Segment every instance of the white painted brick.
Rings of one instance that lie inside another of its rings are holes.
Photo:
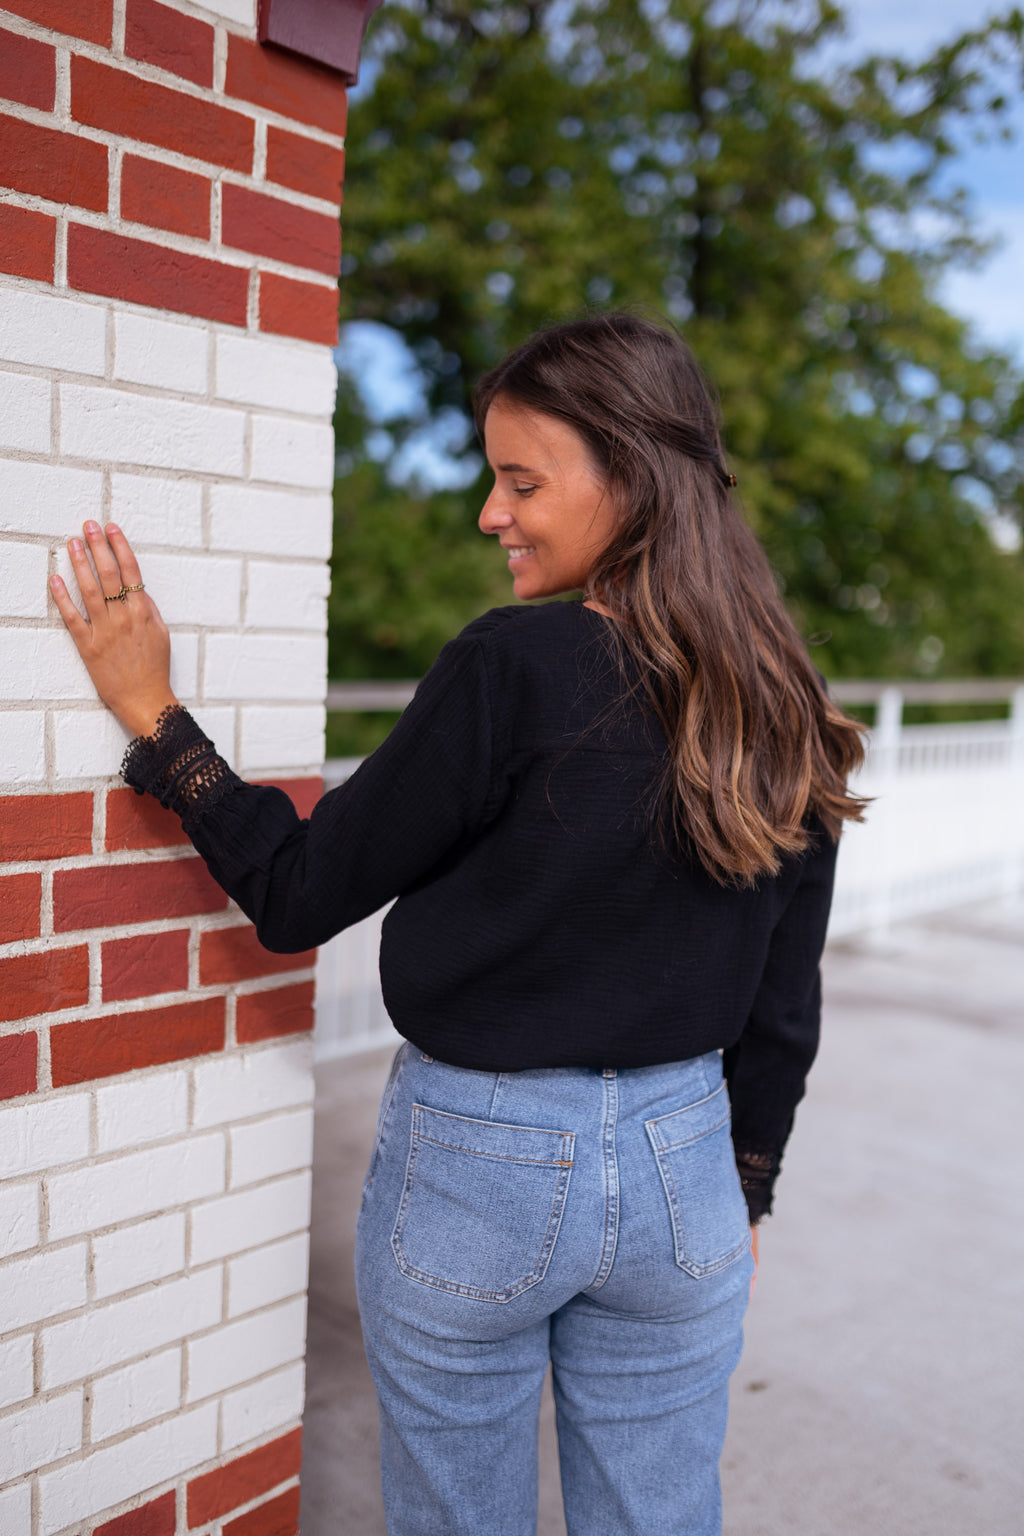
[[[120,380],[190,393],[206,393],[208,334],[205,327],[161,320],[130,312],[117,312],[115,318],[115,351],[114,376]]]
[[[151,553],[140,558],[140,566],[148,590],[167,624],[229,625],[237,623],[240,617],[242,564],[240,560],[221,557]]]
[[[133,545],[162,544],[178,547],[199,547],[202,542],[202,487],[199,482],[186,479],[175,480],[115,473],[111,478],[111,520],[120,525]]]
[[[234,1260],[229,1265],[229,1314],[232,1318],[304,1291],[308,1282],[309,1254],[309,1233],[301,1233],[284,1241]]]
[[[243,468],[244,417],[241,412],[213,406],[138,395],[125,390],[61,384],[61,453],[123,464],[240,476]]]
[[[5,1257],[35,1247],[39,1240],[39,1187],[37,1183],[0,1186],[0,1257]]]
[[[268,1185],[239,1193],[197,1208],[192,1215],[191,1263],[201,1264],[213,1259],[245,1250],[308,1227],[310,1216],[311,1173],[307,1170]]]
[[[45,618],[47,614],[47,551],[43,546],[4,541],[0,543],[0,617]]]
[[[252,421],[251,472],[253,479],[325,490],[331,487],[334,477],[334,432],[330,425],[282,417],[256,416]]]
[[[136,1362],[127,1367],[94,1381],[91,1429],[93,1442],[97,1442],[175,1410],[181,1405],[181,1347]]]
[[[270,1377],[225,1396],[222,1408],[222,1450],[227,1451],[277,1429],[284,1429],[300,1418],[304,1399],[304,1366],[299,1362]]]
[[[25,1334],[7,1342],[0,1341],[0,1407],[7,1407],[31,1397],[33,1393],[33,1339],[31,1334]]]
[[[337,370],[329,349],[305,349],[261,337],[254,338],[222,332],[216,338],[216,366],[214,394],[220,399],[328,418],[333,414],[337,384]]]
[[[172,1145],[157,1147],[53,1177],[49,1180],[51,1240],[103,1227],[182,1204],[219,1192],[224,1188],[225,1150],[223,1136],[211,1135]]]
[[[245,27],[254,28],[256,23],[256,0],[203,0],[203,9]]]
[[[78,1093],[0,1111],[0,1178],[13,1178],[84,1158],[89,1154],[89,1093]]]
[[[0,374],[0,446],[22,449],[30,452],[45,453],[49,451],[51,423],[50,385],[47,380],[26,375],[4,372]]]
[[[105,708],[56,711],[54,718],[55,763],[57,778],[62,781],[69,778],[110,776],[117,772],[130,736],[114,715]]]
[[[214,634],[207,638],[204,682],[206,697],[214,699],[305,699],[319,702],[324,698],[326,684],[327,643],[325,635],[307,636],[283,636]]]
[[[80,530],[84,519],[102,517],[102,475],[95,471],[0,459],[0,530],[22,533],[38,533],[65,539]]]
[[[186,702],[197,697],[199,690],[199,638],[197,634],[172,630],[170,677],[171,688],[178,699]]]
[[[53,1462],[78,1449],[82,1442],[82,1395],[81,1390],[60,1395],[45,1402],[38,1402],[0,1419],[0,1480],[8,1481]]]
[[[309,1102],[313,1099],[312,1048],[306,1040],[237,1055],[213,1057],[193,1067],[194,1087],[193,1126],[203,1127],[234,1121]]]
[[[233,1189],[290,1171],[308,1167],[312,1161],[313,1131],[313,1112],[311,1108],[255,1123],[234,1127],[230,1131],[231,1157],[231,1172],[230,1185]]]
[[[45,778],[45,716],[42,712],[19,710],[4,712],[3,728],[0,732],[0,783],[13,784],[39,782]]]
[[[185,1213],[178,1212],[130,1225],[93,1239],[95,1291],[98,1297],[107,1297],[174,1274],[185,1268]]]
[[[0,293],[0,356],[10,361],[75,373],[102,375],[105,370],[105,307],[42,293],[8,288]]]
[[[210,487],[210,544],[213,549],[327,559],[331,552],[333,507],[330,495],[309,497],[247,486],[215,485]]]
[[[237,771],[237,766],[234,747],[236,711],[232,708],[203,706],[190,708],[190,712],[206,735],[213,741],[219,754]]]
[[[0,628],[0,700],[96,699],[95,689],[70,637],[63,630]]]
[[[83,1243],[68,1248],[47,1251],[22,1259],[11,1260],[0,1266],[0,1334],[82,1306],[86,1300],[86,1248]]]
[[[52,1536],[57,1531],[176,1477],[217,1455],[217,1405],[212,1403],[188,1413],[184,1413],[40,1478],[40,1536]]]
[[[326,628],[330,573],[326,565],[275,563],[249,561],[245,621],[250,626],[278,629],[309,629],[321,632]]]
[[[275,1369],[304,1356],[306,1305],[304,1297],[294,1299],[270,1311],[230,1324],[203,1338],[188,1343],[188,1401],[193,1402]]]
[[[52,1325],[43,1331],[43,1389],[59,1386],[152,1351],[219,1323],[222,1311],[222,1275],[216,1268],[168,1282],[125,1299],[94,1307],[77,1318]]]
[[[147,1077],[101,1087],[96,1091],[98,1151],[107,1152],[141,1144],[185,1131],[187,1127],[188,1080],[184,1070],[172,1070]]]
[[[303,707],[282,706],[250,707],[242,709],[242,774],[262,769],[316,766],[323,762],[326,710],[323,704]]]
[[[13,1487],[0,1491],[0,1530],[7,1536],[31,1536],[32,1526],[31,1499],[31,1484],[26,1482]]]

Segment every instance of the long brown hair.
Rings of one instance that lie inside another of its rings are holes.
[[[863,728],[833,706],[778,593],[766,556],[731,495],[714,399],[689,349],[674,330],[627,312],[614,312],[552,327],[529,339],[479,382],[473,408],[480,435],[489,406],[498,398],[567,422],[583,439],[617,506],[618,529],[590,572],[585,595],[607,610],[625,684],[651,706],[670,745],[665,775],[657,790],[660,824],[721,884],[748,885],[779,870],[782,858],[808,846],[810,818],[817,818],[835,840],[845,819],[862,819],[865,802],[847,791],[846,778],[863,760]]]

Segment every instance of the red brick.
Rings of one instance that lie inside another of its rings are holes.
[[[189,932],[183,929],[165,933],[142,935],[108,941],[102,945],[102,993],[104,1001],[126,1000],[185,989],[188,981],[188,954]]]
[[[266,48],[240,35],[229,34],[225,94],[338,135],[344,136],[347,111],[347,94],[337,74],[330,69]]]
[[[107,1015],[50,1028],[51,1074],[54,1087],[66,1086],[221,1050],[225,1042],[225,999],[212,998],[154,1009]]]
[[[56,932],[173,918],[225,909],[228,899],[198,858],[180,860],[146,862],[57,871],[53,880],[54,925]]]
[[[89,994],[89,960],[87,947],[83,946],[52,950],[27,955],[13,956],[0,960],[0,1020],[5,1021],[25,1018],[87,1003]]]
[[[246,323],[249,275],[247,270],[90,227],[71,224],[68,233],[68,284],[73,289],[241,326]]]
[[[226,1524],[222,1528],[222,1536],[298,1536],[299,1527],[300,1489],[296,1486],[273,1499]]]
[[[294,986],[278,988],[239,996],[237,1000],[236,1037],[241,1045],[281,1036],[312,1031],[314,1024],[314,983],[309,981]]]
[[[157,800],[148,795],[138,796],[132,788],[118,788],[108,792],[106,799],[106,829],[105,846],[108,851],[129,850],[187,844],[189,840],[174,812],[161,806]]]
[[[318,776],[299,779],[261,780],[257,782],[281,789],[289,796],[301,818],[308,818],[324,792],[322,778]]]
[[[137,77],[132,74],[77,55],[72,59],[71,82],[71,105],[74,121],[246,173],[252,169],[254,119],[227,108]]]
[[[38,936],[40,929],[41,878],[40,873],[25,873],[0,878],[0,944]]]
[[[337,342],[338,322],[338,294],[336,288],[311,284],[276,274],[263,272],[260,276],[259,301],[259,329],[265,332],[286,335],[333,346]]]
[[[13,796],[0,798],[0,863],[19,859],[48,859],[91,852],[92,840],[93,796],[87,792],[70,794]]]
[[[55,48],[35,39],[3,30],[0,34],[0,97],[47,111],[52,110],[55,98]]]
[[[173,1536],[176,1528],[176,1500],[173,1488],[157,1499],[94,1528],[93,1536]]]
[[[345,159],[344,150],[270,124],[268,128],[267,157],[267,180],[307,194],[340,204]]]
[[[98,211],[106,211],[108,199],[108,152],[105,146],[75,135],[5,116],[0,118],[0,186],[59,202]]]
[[[127,154],[123,161],[121,181],[121,214],[124,219],[205,239],[209,238],[211,182],[208,178],[151,160]]]
[[[228,184],[223,186],[222,239],[226,245],[331,275],[337,275],[340,259],[340,228],[337,218],[314,212],[242,187]]]
[[[111,42],[113,0],[3,0],[3,10],[19,15],[55,31],[104,45]]]
[[[56,219],[41,212],[23,209],[7,204],[0,204],[0,270],[11,275],[52,282],[54,273]]]
[[[258,940],[255,928],[251,924],[244,926],[203,932],[200,938],[200,984],[204,986],[226,983],[288,971],[307,968],[315,963],[316,951],[311,950],[294,954],[278,954],[265,949]]]
[[[301,1462],[301,1428],[295,1430],[215,1470],[192,1480],[188,1485],[187,1502],[188,1528],[193,1528],[214,1520],[298,1474]]]
[[[35,1091],[37,1086],[38,1037],[34,1032],[0,1037],[0,1099],[8,1099],[21,1096]]]
[[[125,34],[125,52],[127,56],[143,61],[189,80],[198,85],[213,87],[214,28],[208,24],[150,0],[128,0]]]

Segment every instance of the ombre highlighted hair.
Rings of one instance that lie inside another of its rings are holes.
[[[669,748],[663,780],[654,787],[658,826],[680,847],[693,853],[718,883],[748,886],[778,872],[783,857],[805,850],[816,821],[836,840],[846,819],[861,820],[866,802],[847,791],[847,777],[864,760],[863,728],[834,706],[780,597],[764,552],[738,509],[722,448],[716,402],[691,353],[675,330],[627,312],[614,312],[552,327],[533,336],[480,381],[473,400],[478,432],[493,401],[539,412],[569,424],[584,442],[617,508],[617,530],[589,574],[585,595],[611,613],[610,631],[628,691],[642,696],[664,731]]]

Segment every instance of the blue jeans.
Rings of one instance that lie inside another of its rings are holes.
[[[616,1071],[569,1068],[493,1073],[451,1067],[406,1044],[399,1050],[385,1091],[357,1229],[356,1276],[365,1344],[380,1403],[383,1490],[390,1536],[533,1536],[536,1531],[538,1407],[546,1368],[551,1362],[568,1536],[717,1536],[722,1524],[718,1468],[726,1422],[728,1380],[739,1359],[752,1266],[746,1210],[732,1156],[728,1102],[718,1052],[670,1065]]]

